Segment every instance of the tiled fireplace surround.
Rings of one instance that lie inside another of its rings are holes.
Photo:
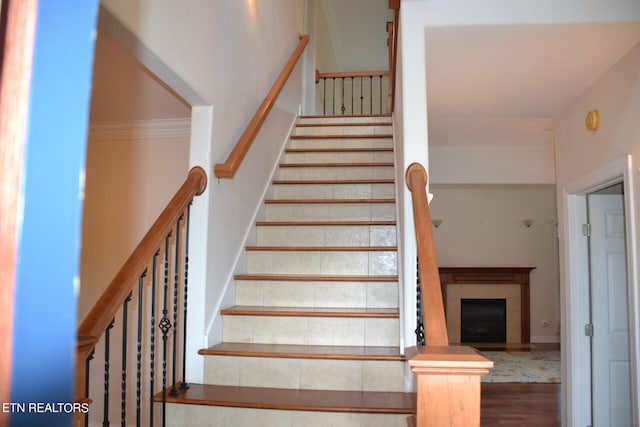
[[[505,298],[507,307],[507,343],[530,343],[530,312],[529,279],[530,271],[536,267],[440,267],[439,271],[443,297],[447,319],[447,326],[450,343],[460,343],[460,322],[461,299],[486,298]]]

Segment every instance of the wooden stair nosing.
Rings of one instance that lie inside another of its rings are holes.
[[[394,138],[392,134],[335,134],[331,135],[291,135],[290,139],[300,140],[301,139],[311,140],[316,139],[389,139]]]
[[[204,349],[199,350],[197,354],[204,355],[280,358],[309,359],[336,360],[356,360],[379,361],[406,361],[405,355],[400,354],[398,347],[367,346],[344,346],[277,344],[237,343],[224,342],[217,345]]]
[[[305,179],[294,179],[288,180],[278,179],[271,182],[276,185],[295,185],[318,184],[323,185],[344,184],[348,185],[367,184],[394,184],[396,179]]]
[[[372,126],[391,126],[394,124],[391,122],[331,122],[322,122],[318,123],[297,123],[295,127],[302,127],[300,128],[309,127],[341,127]]]
[[[380,113],[378,114],[353,114],[347,115],[343,114],[309,115],[301,115],[299,119],[313,119],[320,118],[324,119],[337,118],[371,118],[388,117],[392,117],[392,113]]]
[[[396,221],[389,220],[387,221],[257,221],[255,225],[259,227],[280,226],[396,226]]]
[[[395,203],[395,199],[390,199],[384,198],[386,199],[270,199],[264,200],[264,204],[374,204]]]
[[[415,413],[416,397],[415,393],[389,392],[311,390],[209,385],[203,384],[189,384],[189,388],[185,390],[180,390],[178,396],[171,396],[167,391],[165,400],[169,403],[205,405],[210,406],[237,407],[260,409],[293,410],[304,411],[354,413],[401,414],[410,414]],[[154,401],[162,401],[162,392],[154,396]]]
[[[299,252],[397,252],[397,246],[319,246],[276,246],[270,245],[266,246],[253,245],[244,247],[246,251],[277,251],[288,252],[292,251]]]
[[[322,317],[345,318],[386,318],[388,319],[399,318],[398,308],[325,308],[307,307],[276,307],[254,306],[233,306],[228,308],[220,310],[221,315],[242,316],[262,316],[285,317]]]
[[[370,282],[379,283],[398,282],[398,275],[377,275],[373,276],[355,275],[309,275],[287,274],[239,274],[234,276],[235,281],[236,280],[269,281],[288,281],[311,282]]]
[[[391,162],[355,162],[351,163],[345,162],[335,162],[331,163],[327,162],[303,162],[301,163],[281,163],[278,167],[285,168],[295,168],[310,167],[314,168],[333,167],[393,167],[395,163]]]
[[[351,148],[345,147],[336,147],[332,148],[326,147],[319,148],[286,148],[284,152],[289,153],[349,153],[386,152],[393,152],[393,148],[389,147],[372,147],[368,148],[362,147],[355,147]]]

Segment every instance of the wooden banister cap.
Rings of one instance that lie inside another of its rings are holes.
[[[410,191],[413,191],[412,185],[415,183],[425,187],[427,183],[428,179],[428,175],[424,167],[420,163],[414,162],[408,167],[406,172],[405,177],[406,184]]]
[[[465,346],[420,346],[407,349],[406,353],[408,358],[408,362],[414,371],[423,370],[449,370],[453,369],[466,370],[479,370],[484,371],[494,367],[494,363],[476,350],[471,347]]]

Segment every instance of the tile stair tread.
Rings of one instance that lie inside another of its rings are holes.
[[[372,203],[395,203],[395,199],[391,198],[385,198],[383,199],[268,199],[264,200],[264,204],[342,204],[340,203],[347,204],[351,203],[356,204],[363,203],[361,204]]]
[[[397,308],[329,308],[305,307],[275,307],[253,306],[233,306],[225,309],[221,309],[220,314],[225,315],[254,316],[298,317],[330,317],[353,318],[399,318],[399,312]]]
[[[334,134],[332,135],[291,135],[289,139],[305,139],[309,140],[318,139],[390,139],[394,136],[391,134]]]
[[[397,246],[364,246],[366,245],[358,246],[357,245],[351,246],[328,246],[324,245],[310,246],[286,246],[280,245],[278,246],[270,245],[264,246],[247,246],[244,248],[248,251],[284,251],[307,252],[393,252],[397,251]]]
[[[351,163],[347,162],[331,162],[333,163],[325,162],[304,162],[300,163],[282,163],[278,166],[288,168],[315,167],[381,167],[393,167],[395,163],[391,162],[355,162]]]
[[[239,274],[234,276],[234,280],[273,281],[295,281],[308,282],[310,281],[325,282],[398,282],[398,275],[392,275],[314,275],[284,274]]]
[[[260,226],[395,226],[397,221],[259,221],[255,225]]]
[[[209,348],[198,350],[200,355],[238,356],[251,357],[285,358],[347,360],[403,361],[407,359],[401,354],[398,347],[384,346],[342,346],[320,345],[274,344],[242,343],[223,342]]]
[[[170,403],[266,409],[353,413],[408,414],[416,413],[416,396],[412,393],[395,392],[345,391],[267,388],[198,384],[192,383],[187,390],[179,390],[178,396],[171,396],[167,391],[165,400]],[[162,392],[154,396],[155,401],[162,401]]]

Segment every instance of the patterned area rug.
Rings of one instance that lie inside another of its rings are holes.
[[[488,375],[482,377],[482,382],[538,383],[560,383],[560,351],[532,351],[528,352],[506,351],[482,351],[483,355],[493,361],[495,366]]]

